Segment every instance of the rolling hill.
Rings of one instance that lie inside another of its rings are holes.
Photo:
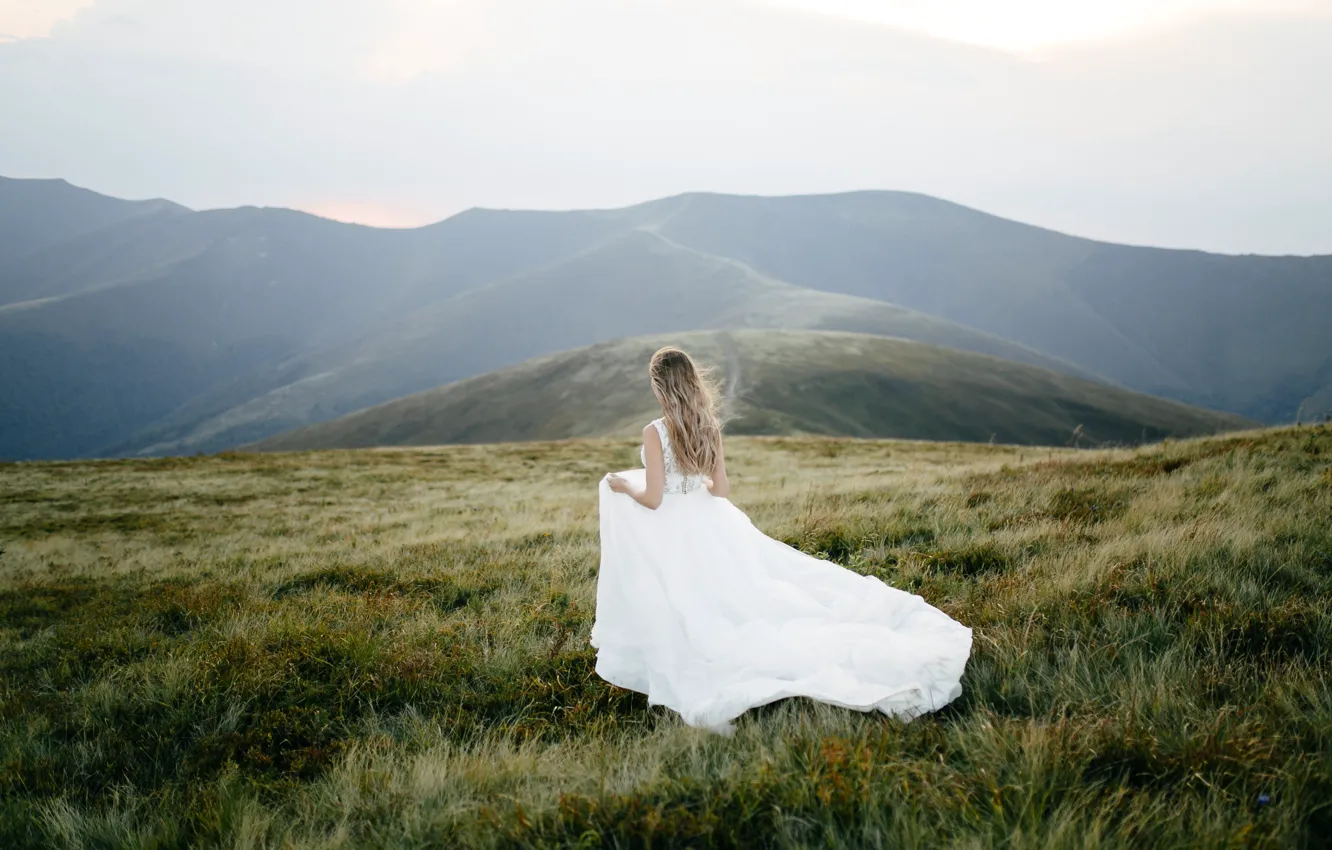
[[[23,458],[131,453],[133,435],[164,420],[193,400],[223,394],[228,405],[240,404],[273,388],[264,381],[278,365],[300,355],[345,344],[478,283],[553,261],[595,236],[575,218],[533,228],[528,221],[546,219],[542,214],[505,219],[498,229],[486,214],[455,218],[447,228],[386,231],[334,222],[287,210],[238,209],[120,222],[0,265],[0,291],[13,299],[0,307],[0,408],[10,413],[0,421],[0,457]]]
[[[823,327],[885,333],[935,342],[1075,371],[1074,367],[1011,342],[892,305],[809,290],[763,277],[732,261],[700,255],[645,231],[608,225],[604,216],[474,213],[419,231],[378,231],[282,210],[247,209],[195,214],[104,229],[72,241],[76,251],[39,251],[10,268],[48,267],[47,287],[58,281],[63,291],[0,307],[0,406],[14,413],[0,422],[0,457],[212,452],[546,353],[627,335],[704,327],[766,326]],[[70,257],[93,257],[106,282],[94,286]]]
[[[652,352],[664,344],[679,344],[719,370],[728,390],[729,433],[774,435],[805,434],[1060,445],[1124,444],[1232,430],[1253,425],[1241,417],[1209,411],[994,357],[875,335],[831,332],[744,330],[639,337],[563,352],[403,398],[329,422],[267,439],[253,448],[277,451],[520,441],[632,435],[659,412],[646,382],[646,365]]]
[[[901,337],[997,356],[1268,421],[1288,421],[1332,392],[1332,258],[1233,257],[1107,245],[1018,224],[924,196],[890,192],[787,198],[685,195],[622,209],[569,212],[471,211],[417,230],[381,230],[329,221],[288,210],[257,208],[195,212],[164,202],[125,203],[55,181],[0,182],[0,221],[23,224],[0,237],[0,319],[0,459],[213,452],[553,352],[640,334],[746,327],[852,331]]]
[[[1233,256],[1106,244],[1024,225],[922,195],[865,192],[826,196],[774,198],[693,195],[661,227],[663,233],[691,247],[736,258],[761,271],[798,285],[884,300],[974,327],[1063,359],[1131,388],[1273,422],[1290,421],[1303,400],[1332,381],[1332,257]]]
[[[687,250],[644,231],[632,231],[564,262],[463,293],[353,343],[320,350],[284,363],[266,382],[275,388],[235,407],[225,396],[211,405],[217,413],[206,419],[201,409],[212,397],[184,409],[162,428],[134,436],[148,453],[184,453],[213,450],[273,433],[275,424],[298,427],[544,354],[620,337],[699,328],[795,328],[856,331],[920,340],[1058,369],[1076,370],[1053,359],[998,338],[882,302],[813,291],[766,278],[739,264]]]

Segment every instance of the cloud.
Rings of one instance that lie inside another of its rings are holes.
[[[15,0],[0,0],[0,40],[14,40],[47,36],[56,24],[71,17],[80,9],[90,6],[95,0]]]
[[[1022,52],[1054,48],[1068,44],[1109,40],[1186,22],[1220,13],[1315,13],[1323,9],[1320,0],[1115,0],[1111,2],[1069,2],[1065,0],[933,0],[761,0],[769,5],[915,30],[950,40]]]
[[[471,205],[560,208],[618,205],[688,190],[784,193],[891,187],[924,191],[1046,225],[1106,238],[1237,251],[1332,251],[1322,220],[1332,220],[1332,120],[1316,109],[1332,63],[1322,45],[1332,39],[1332,21],[1316,15],[1215,16],[1141,36],[1047,51],[1039,60],[896,28],[731,0],[312,0],[193,0],[102,0],[51,30],[51,38],[0,45],[0,114],[18,116],[0,136],[0,174],[56,176],[124,196],[169,196],[195,207],[252,203],[339,209],[342,217],[387,210],[441,216]]]

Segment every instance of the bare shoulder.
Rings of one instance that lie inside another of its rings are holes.
[[[656,426],[655,422],[651,422],[643,428],[642,434],[645,444],[651,443],[660,444],[660,436]]]

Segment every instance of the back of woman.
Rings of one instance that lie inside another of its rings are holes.
[[[660,442],[664,475],[664,495],[682,495],[705,491],[710,476],[697,472],[686,472],[676,456],[670,434],[670,429],[664,418],[658,418],[649,424],[655,429],[657,438]],[[647,450],[645,445],[640,451],[640,458],[646,470],[648,465]]]
[[[960,679],[970,651],[971,631],[915,596],[796,550],[762,534],[730,501],[716,391],[710,379],[682,350],[665,347],[653,356],[648,373],[663,415],[643,428],[642,469],[611,474],[602,482],[600,498],[601,561],[592,644],[598,650],[597,673],[610,683],[647,694],[650,704],[670,706],[689,724],[724,732],[748,709],[783,698],[802,696],[863,711],[876,710],[906,718],[940,708],[960,694]]]

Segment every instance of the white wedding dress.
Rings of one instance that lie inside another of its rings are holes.
[[[597,651],[596,672],[609,683],[646,694],[650,704],[667,706],[680,714],[687,724],[725,732],[744,711],[784,698],[801,696],[861,711],[877,710],[908,719],[943,706],[961,694],[960,680],[971,648],[971,631],[917,596],[803,553],[763,534],[727,499],[712,496],[701,477],[680,474],[663,421],[656,420],[665,458],[665,496],[655,512],[600,484],[601,561],[591,642]],[[619,473],[641,488],[646,473],[642,469]]]

